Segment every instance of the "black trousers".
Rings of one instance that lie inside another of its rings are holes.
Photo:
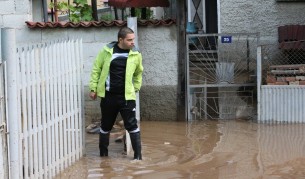
[[[116,120],[116,118],[119,112],[120,112],[124,122],[124,126],[127,131],[133,131],[138,129],[137,120],[135,116],[136,106],[135,100],[125,100],[125,98],[124,94],[116,94],[110,93],[106,91],[105,98],[102,98],[101,101],[100,105],[102,114],[101,125],[101,129],[105,132],[110,132]]]

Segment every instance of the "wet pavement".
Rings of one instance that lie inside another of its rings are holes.
[[[175,179],[173,178],[208,179],[250,179],[254,178],[261,179],[277,178],[305,179],[305,124],[260,124],[250,121],[237,120],[227,121],[215,121],[203,120],[205,121],[187,122],[141,121],[142,152],[143,161],[133,161],[131,155],[123,155],[123,143],[114,143],[114,139],[120,135],[120,132],[111,132],[111,142],[109,148],[109,157],[103,158],[99,157],[98,143],[98,134],[86,134],[86,156],[55,178],[67,178],[80,179],[84,178],[135,179],[141,178],[146,179]]]

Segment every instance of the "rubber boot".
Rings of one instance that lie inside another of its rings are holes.
[[[106,156],[108,156],[108,152],[109,140],[109,133],[105,134],[101,133],[99,135],[99,143],[100,155],[101,157]]]
[[[136,132],[138,133],[130,133],[130,136],[132,147],[134,151],[134,159],[138,160],[142,160],[141,147],[141,143],[140,132]]]

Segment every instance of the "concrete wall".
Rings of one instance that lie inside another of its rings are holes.
[[[141,117],[145,120],[177,120],[177,92],[178,76],[177,43],[177,31],[175,26],[171,26],[170,28],[164,27],[146,27],[140,28],[139,35],[139,47],[142,52],[145,59],[143,63],[145,69],[143,79],[143,87],[140,92],[141,104]]]
[[[257,0],[253,1],[235,0],[220,0],[220,18],[220,26],[219,28],[221,33],[230,32],[259,32],[261,36],[262,43],[276,42],[278,39],[278,34],[277,27],[282,25],[291,24],[305,24],[305,2],[278,2],[275,0]]]
[[[33,1],[19,0],[1,0],[0,3],[0,27],[5,27],[20,28],[24,28],[25,22],[27,20],[31,20],[31,2]]]

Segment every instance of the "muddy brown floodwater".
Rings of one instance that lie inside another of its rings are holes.
[[[203,179],[211,179],[215,178],[226,179],[250,179],[255,178],[262,179],[283,178],[300,179],[305,178],[305,124],[258,124],[254,122],[238,120],[228,121],[210,121],[209,120],[194,122],[177,122],[141,121],[142,148],[143,161],[133,161],[131,156],[122,155],[123,149],[123,144],[113,142],[118,133],[111,133],[111,143],[109,147],[109,157],[105,158],[99,157],[98,142],[98,134],[86,134],[86,156],[55,178],[71,178],[76,179],[80,178],[138,179],[136,178],[151,179],[174,179],[178,178]]]

